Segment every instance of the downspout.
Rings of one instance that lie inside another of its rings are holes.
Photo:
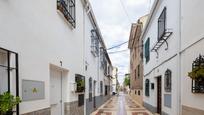
[[[84,7],[83,10],[83,68],[82,66],[83,70],[83,75],[87,74],[85,72],[85,7],[83,6]],[[86,115],[86,89],[85,87],[84,99],[84,115]],[[85,86],[86,86],[87,82],[86,80],[85,82]],[[86,75],[85,78],[87,77]]]
[[[181,11],[181,0],[179,0],[179,25],[178,23],[179,27],[179,35],[178,50],[178,65],[179,63],[178,68],[178,88],[179,86],[178,91],[178,115],[181,115],[182,113],[182,109],[181,111],[182,108],[181,99],[182,91],[181,93],[182,89],[181,91],[182,86],[181,83],[182,79],[181,74],[181,51],[180,53],[181,49],[181,36],[182,38],[181,31],[181,18],[182,20]]]

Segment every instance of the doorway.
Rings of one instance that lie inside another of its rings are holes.
[[[93,93],[93,107],[95,110],[96,106],[96,81],[94,79],[94,85],[93,90],[94,88]]]
[[[162,89],[161,85],[162,87],[161,77],[161,76],[157,78],[157,113],[161,114],[162,110]]]
[[[65,83],[63,83],[66,70],[63,69],[58,67],[52,66],[50,68],[50,101],[51,111],[51,115],[62,115],[64,114],[63,105],[63,86],[64,88],[63,84]]]

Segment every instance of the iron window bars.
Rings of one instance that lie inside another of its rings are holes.
[[[192,78],[192,93],[204,93],[204,76],[202,76],[194,80]],[[199,55],[199,58],[198,56],[194,62],[193,60],[192,66],[192,70],[196,68],[200,68],[200,67],[204,68],[204,56],[203,55]]]
[[[97,57],[99,56],[99,43],[97,31],[94,29],[92,30],[91,31],[91,51],[94,56]]]
[[[75,0],[57,0],[57,8],[60,12],[61,11],[65,18],[72,26],[74,29],[76,26],[76,15],[75,17],[76,13],[75,15],[76,12],[75,9],[76,11],[75,6]]]
[[[165,89],[166,92],[171,92],[171,86],[172,74],[171,70],[167,69],[165,73],[165,77],[164,75],[165,79],[164,77],[165,81],[165,85],[164,83]]]
[[[167,8],[165,7],[162,12],[159,18],[158,19],[158,40],[156,44],[154,46],[151,51],[153,51],[157,53],[157,57],[158,56],[158,52],[157,52],[160,47],[161,47],[163,43],[166,43],[167,47],[165,50],[169,49],[168,48],[168,45],[167,40],[172,34],[173,32],[169,29],[166,28],[166,10]]]
[[[104,52],[105,54],[105,49],[102,47],[100,47],[100,56],[101,68],[104,68],[104,63],[105,57],[104,59],[105,55]]]
[[[9,50],[5,49],[0,47],[0,72],[2,73],[0,77],[0,81],[3,81],[3,79],[7,79],[7,83],[3,84],[0,84],[0,85],[4,85],[7,84],[7,86],[1,86],[3,87],[7,87],[3,92],[2,90],[2,94],[4,91],[10,92],[14,92],[12,91],[11,90],[11,81],[14,80],[15,80],[15,91],[14,91],[16,96],[19,96],[19,73],[18,64],[19,66],[18,59],[18,54]],[[17,105],[16,108],[16,115],[19,115],[19,105]],[[8,78],[3,78],[6,77]]]

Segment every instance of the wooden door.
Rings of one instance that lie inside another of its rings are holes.
[[[161,85],[162,85],[161,81],[161,77],[158,77],[157,80],[157,113],[161,114],[162,108],[162,89]]]

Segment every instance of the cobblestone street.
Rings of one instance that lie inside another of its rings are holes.
[[[120,93],[119,96],[115,96],[113,97],[109,100],[103,105],[96,110],[96,111],[91,114],[93,115],[153,115],[142,106],[136,102],[132,100],[130,96],[126,95],[127,94]]]

